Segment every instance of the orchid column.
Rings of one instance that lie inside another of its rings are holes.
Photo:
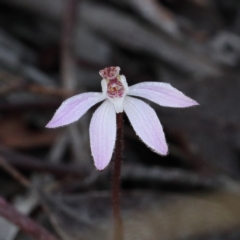
[[[52,119],[47,125],[48,128],[54,128],[67,125],[76,121],[90,108],[94,105],[104,100],[104,101],[97,109],[93,115],[90,125],[90,142],[91,150],[95,166],[99,170],[105,169],[111,160],[115,146],[113,181],[113,200],[116,240],[121,240],[123,236],[119,205],[120,175],[121,166],[122,146],[121,138],[122,134],[122,117],[124,110],[136,133],[147,146],[156,153],[160,155],[167,155],[168,148],[162,126],[155,111],[147,104],[141,100],[129,96],[144,98],[162,106],[180,108],[188,107],[198,105],[198,103],[185,95],[167,83],[155,82],[144,82],[128,87],[125,76],[119,74],[121,68],[117,67],[108,67],[99,72],[102,78],[101,84],[102,86],[102,93],[92,92],[79,94],[64,101],[56,112]]]

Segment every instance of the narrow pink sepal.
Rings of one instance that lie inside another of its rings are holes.
[[[99,93],[92,92],[88,93],[85,93],[77,95],[74,96],[65,100],[57,110],[50,122],[45,126],[48,128],[54,128],[67,125],[76,121],[84,114],[85,114],[87,110],[97,103],[105,99],[105,98],[102,93]]]
[[[137,135],[141,138],[143,142],[155,152],[162,155],[167,155],[168,151],[168,148],[162,126],[155,112],[149,105],[138,99],[130,97],[126,97],[124,103],[124,109]]]
[[[103,170],[110,162],[115,144],[116,138],[116,113],[113,104],[109,100],[105,100],[95,112],[91,120],[90,127],[90,142],[92,155],[94,159],[94,164],[98,170]]]
[[[169,107],[183,108],[188,107],[199,105],[196,101],[188,97],[178,90],[167,83],[155,82],[143,82],[129,87],[129,90],[128,95],[136,96],[145,98],[158,104],[162,106]]]

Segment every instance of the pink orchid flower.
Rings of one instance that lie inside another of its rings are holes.
[[[198,105],[198,103],[185,95],[167,83],[153,82],[144,82],[128,87],[126,79],[124,75],[119,75],[120,67],[109,67],[100,71],[99,73],[103,79],[101,82],[102,88],[102,93],[94,92],[83,93],[72,97],[64,101],[58,109],[50,122],[45,126],[48,128],[54,128],[67,125],[76,121],[90,108],[101,101],[105,100],[97,109],[93,115],[90,125],[90,140],[91,150],[94,160],[95,165],[98,170],[103,170],[110,162],[114,149],[116,137],[116,114],[125,111],[136,133],[147,146],[155,152],[161,155],[167,155],[168,148],[162,126],[154,110],[147,104],[141,100],[130,96],[145,98],[162,106],[181,108]]]

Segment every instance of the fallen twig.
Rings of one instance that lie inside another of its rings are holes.
[[[15,114],[21,112],[21,113],[25,111],[38,110],[38,111],[50,109],[55,109],[60,106],[61,101],[57,100],[53,100],[55,101],[34,102],[20,103],[14,102],[16,103],[5,103],[7,102],[0,103],[0,111],[4,111],[6,113],[13,113]]]
[[[21,154],[16,152],[11,151],[3,147],[0,147],[0,153],[6,160],[7,158],[7,162],[20,169],[27,170],[35,171],[52,173],[52,174],[60,176],[69,175],[74,176],[79,178],[83,178],[87,176],[89,171],[85,168],[75,165],[70,165],[57,163],[57,164],[53,163],[49,163],[41,161],[39,159]]]
[[[19,227],[22,231],[31,236],[35,239],[40,240],[58,240],[58,238],[57,238],[50,233],[44,228],[34,221],[28,217],[22,214],[17,211],[1,197],[0,198],[0,215]]]
[[[10,165],[8,164],[4,158],[0,157],[0,167],[1,167],[9,173],[14,178],[20,183],[24,186],[26,187],[30,187],[31,185],[31,183],[23,176]]]

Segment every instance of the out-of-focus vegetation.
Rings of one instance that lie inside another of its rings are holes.
[[[0,211],[0,240],[26,240],[33,236],[38,240],[43,232],[46,240],[58,238],[63,240],[94,239],[111,239],[111,212],[109,196],[111,166],[102,172],[96,171],[90,152],[88,131],[90,118],[95,109],[94,107],[78,122],[68,127],[56,129],[45,129],[45,125],[63,100],[72,95],[87,91],[101,91],[99,71],[108,66],[120,66],[130,85],[143,81],[153,81],[168,82],[201,104],[197,108],[181,109],[162,108],[154,105],[165,131],[170,151],[168,157],[162,157],[154,153],[139,140],[126,118],[124,128],[125,147],[122,174],[122,210],[126,240],[144,239],[178,240],[219,239],[239,239],[240,211],[240,181],[239,177],[240,169],[240,110],[239,106],[240,80],[240,0],[87,0],[0,0]],[[20,231],[10,223],[6,219],[20,227]],[[22,175],[16,175],[19,171]]]

